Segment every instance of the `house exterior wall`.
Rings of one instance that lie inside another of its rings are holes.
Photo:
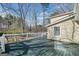
[[[47,37],[48,39],[52,39],[52,27],[48,27],[47,30]]]
[[[74,42],[78,43],[79,45],[79,22],[77,22],[79,21],[75,22],[74,28],[75,26],[74,31]]]
[[[59,21],[64,18],[68,16],[70,16],[70,14],[66,14],[68,15],[62,15],[64,16],[57,17],[50,19],[50,24],[54,23],[55,22]]]
[[[77,24],[76,22],[72,22],[72,21],[75,18],[53,25],[47,28],[47,33],[48,33],[47,36],[48,39],[52,39],[52,40],[66,41],[66,42],[75,42],[75,43],[79,43],[79,24]],[[54,36],[54,30],[53,29],[54,29],[54,27],[60,27],[60,36],[56,37]],[[74,26],[74,29],[73,29],[73,26]],[[75,23],[73,24],[73,23]],[[74,25],[74,24],[76,24]]]
[[[79,3],[75,3],[77,4],[74,4],[74,9],[75,17],[74,21],[79,21]]]

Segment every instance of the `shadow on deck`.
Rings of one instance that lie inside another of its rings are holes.
[[[74,43],[68,44],[63,44],[62,42],[56,41],[50,41],[45,38],[41,39],[36,39],[27,41],[19,42],[8,44],[6,46],[6,51],[7,55],[18,56],[24,56],[22,55],[31,56],[65,56],[63,55],[68,56],[79,56],[79,52],[78,54],[79,50],[79,45],[77,44],[72,44]]]

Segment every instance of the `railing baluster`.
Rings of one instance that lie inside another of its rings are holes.
[[[20,39],[19,36],[21,37],[21,40],[23,38],[24,35],[26,36],[25,39],[34,39],[34,38],[42,37],[46,35],[46,32],[42,32],[42,33],[41,32],[37,32],[37,33],[22,33],[22,34],[5,34],[6,37],[14,37],[14,40],[17,41]],[[17,37],[16,37],[17,36]],[[22,40],[21,41],[22,41]]]

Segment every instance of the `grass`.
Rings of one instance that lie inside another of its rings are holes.
[[[15,29],[9,29],[4,31],[0,31],[0,33],[11,34],[22,33],[23,30],[19,28]]]

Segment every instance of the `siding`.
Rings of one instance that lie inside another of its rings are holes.
[[[58,26],[60,27],[60,36],[58,38],[60,39],[58,40],[70,42],[73,41],[72,38],[73,26],[72,19],[64,22],[62,22],[61,23],[48,27],[48,39],[51,38],[51,39],[55,38],[54,35],[53,36],[54,31],[53,33],[53,27]],[[55,39],[55,40],[56,40],[57,39]]]
[[[79,43],[79,25],[76,21],[75,24],[75,29],[74,38],[74,42]]]

